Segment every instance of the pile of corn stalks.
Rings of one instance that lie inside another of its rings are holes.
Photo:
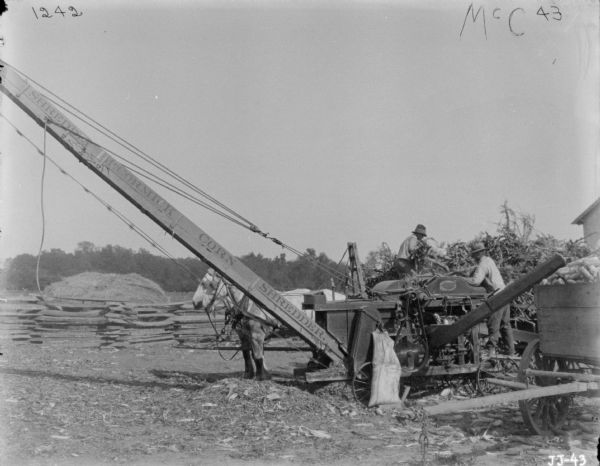
[[[600,281],[600,257],[597,255],[589,255],[589,256],[572,261],[564,267],[555,272],[553,275],[543,281],[542,284],[546,285],[547,284],[557,285],[571,283],[590,283]]]
[[[530,272],[538,265],[557,253],[563,256],[568,264],[578,264],[581,259],[598,256],[589,255],[597,251],[591,251],[582,239],[576,240],[560,240],[548,235],[536,231],[534,227],[535,220],[533,216],[516,212],[505,203],[500,208],[501,220],[498,224],[497,234],[481,233],[468,242],[456,242],[448,245],[448,254],[444,260],[445,264],[450,270],[463,269],[474,265],[470,253],[470,245],[475,242],[483,242],[487,250],[487,254],[495,261],[506,283],[510,282]]]
[[[449,271],[472,271],[475,265],[470,253],[472,243],[483,242],[490,257],[494,260],[507,284],[530,272],[538,265],[557,253],[563,256],[569,265],[543,283],[566,283],[588,281],[599,281],[600,262],[598,258],[598,251],[591,251],[583,239],[573,240],[560,240],[537,231],[534,227],[535,220],[533,216],[516,212],[505,204],[500,207],[501,218],[495,235],[483,231],[468,241],[458,241],[445,244],[446,255],[438,259]],[[524,293],[513,301],[511,308],[512,319],[517,323],[518,327],[528,330],[535,328],[537,319],[535,302],[532,290]],[[368,255],[377,265],[373,268],[389,268],[394,259],[394,252],[384,243],[380,249]],[[397,278],[390,274],[374,272],[368,276],[368,285],[371,286],[378,281]]]

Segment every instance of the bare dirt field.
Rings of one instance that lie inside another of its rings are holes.
[[[576,398],[563,434],[552,438],[531,435],[526,429],[516,403],[475,411],[445,415],[431,419],[426,430],[428,445],[423,458],[423,424],[412,415],[415,409],[369,409],[353,401],[350,390],[342,384],[309,388],[292,380],[292,369],[306,364],[309,354],[300,352],[267,352],[269,368],[276,375],[272,381],[258,382],[241,379],[242,362],[239,356],[227,362],[215,351],[177,347],[171,342],[132,346],[122,349],[101,349],[84,341],[57,340],[38,344],[17,344],[3,338],[0,342],[0,414],[1,418],[0,463],[6,465],[95,465],[122,464],[144,465],[333,464],[425,464],[519,464],[559,464],[557,454],[576,461],[572,465],[597,464],[596,447],[600,430],[598,423],[598,399]],[[439,402],[443,397],[438,394],[410,398],[407,404],[412,407]]]

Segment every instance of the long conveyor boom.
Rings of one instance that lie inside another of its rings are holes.
[[[321,351],[335,362],[343,362],[346,358],[346,349],[324,329],[311,320],[304,312],[296,307],[193,222],[185,216],[105,150],[94,143],[77,127],[46,97],[35,89],[24,79],[4,62],[0,61],[0,90],[37,123],[41,126],[78,159],[174,238],[195,255],[210,265],[239,288],[254,301],[277,319],[292,329],[315,350]]]

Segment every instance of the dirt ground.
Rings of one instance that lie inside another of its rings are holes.
[[[0,442],[0,465],[99,465],[126,464],[139,465],[358,464],[370,465],[409,464],[558,465],[558,454],[574,465],[597,464],[596,447],[600,430],[598,423],[599,399],[576,398],[563,435],[552,438],[531,435],[526,429],[516,403],[436,417],[430,420],[425,431],[428,444],[424,458],[422,448],[422,423],[413,416],[415,409],[369,409],[353,401],[350,390],[341,383],[311,389],[292,380],[292,369],[306,364],[309,354],[300,352],[267,352],[269,369],[276,375],[272,381],[258,382],[241,379],[243,363],[239,355],[228,362],[215,351],[177,347],[171,342],[132,346],[122,349],[99,349],[93,342],[61,340],[49,341],[39,345],[15,343],[3,338],[0,342],[0,415],[2,420]],[[410,397],[407,404],[413,407],[439,402],[443,397],[439,393],[421,397]]]

